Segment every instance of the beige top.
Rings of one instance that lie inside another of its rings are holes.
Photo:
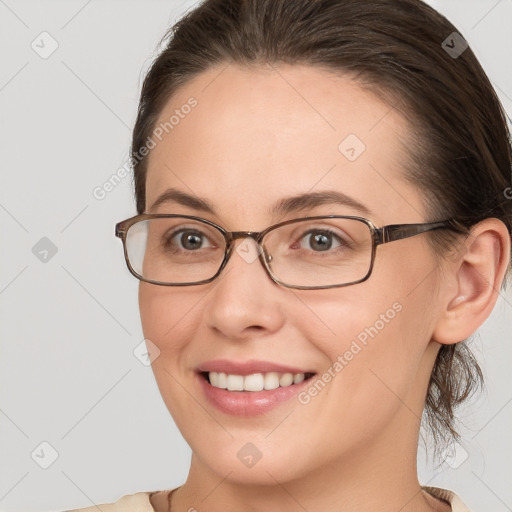
[[[134,494],[124,496],[114,503],[100,505],[102,512],[155,512],[151,504],[149,497],[152,492],[139,492]],[[456,494],[449,490],[433,487],[424,486],[423,489],[432,495],[445,501],[451,505],[452,512],[472,512],[461,500]],[[65,512],[97,512],[98,508],[95,506],[90,507],[70,510]]]

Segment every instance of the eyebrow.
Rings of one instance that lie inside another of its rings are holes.
[[[287,214],[311,209],[318,206],[327,205],[341,205],[358,211],[366,216],[372,216],[373,212],[366,206],[357,200],[341,192],[330,190],[326,191],[307,193],[281,199],[270,208],[269,213],[272,217],[283,216]],[[215,215],[215,210],[211,203],[205,199],[194,196],[174,188],[169,188],[156,199],[149,210],[153,210],[164,204],[171,204],[173,203],[188,207],[198,211]]]

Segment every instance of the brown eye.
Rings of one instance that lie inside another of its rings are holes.
[[[328,250],[332,247],[333,243],[333,238],[331,234],[323,233],[314,233],[316,234],[310,233],[312,234],[307,235],[306,248],[311,248],[316,251],[324,251]]]
[[[183,232],[179,238],[182,247],[189,250],[193,250],[201,248],[204,237],[200,234],[192,232]]]
[[[165,245],[177,248],[178,250],[193,251],[211,246],[207,237],[199,231],[195,230],[183,230],[174,231],[168,239]]]
[[[342,245],[342,241],[339,236],[332,232],[327,230],[310,230],[302,236],[299,242],[301,248],[314,251],[315,252],[322,252],[327,251],[333,248],[336,249]]]

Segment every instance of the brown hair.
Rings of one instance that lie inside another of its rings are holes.
[[[141,214],[145,208],[145,182],[148,157],[140,156],[140,150],[151,135],[163,107],[177,89],[199,74],[215,66],[227,64],[249,65],[286,63],[315,66],[338,73],[356,75],[359,83],[393,102],[410,122],[413,142],[408,152],[409,160],[405,177],[423,190],[429,221],[455,218],[466,228],[488,217],[499,218],[512,231],[511,187],[512,152],[505,114],[489,80],[469,47],[456,57],[441,46],[457,30],[448,20],[420,0],[252,0],[206,0],[176,23],[164,37],[165,46],[153,63],[144,80],[131,148],[137,211]],[[465,340],[457,344],[441,346],[431,375],[424,414],[436,442],[459,438],[455,425],[454,409],[484,383],[482,373]],[[437,231],[428,240],[442,257],[452,250],[454,240],[445,232]]]

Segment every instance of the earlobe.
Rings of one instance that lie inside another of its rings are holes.
[[[490,314],[495,304],[510,261],[510,235],[504,223],[498,219],[490,218],[484,220],[473,226],[470,234],[464,242],[466,250],[460,253],[460,257],[447,266],[447,270],[450,274],[452,286],[446,288],[445,305],[441,311],[438,321],[433,333],[432,338],[442,344],[453,344],[468,338],[483,324]],[[454,292],[453,280],[456,284]]]

